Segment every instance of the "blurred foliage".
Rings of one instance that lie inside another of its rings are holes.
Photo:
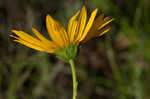
[[[66,26],[69,19],[72,15],[84,5],[88,8],[88,15],[94,8],[99,8],[99,13],[105,13],[106,16],[111,16],[116,19],[112,24],[112,30],[104,36],[100,38],[96,38],[82,45],[80,49],[80,55],[76,61],[76,65],[79,83],[78,95],[78,99],[150,99],[150,38],[150,15],[149,11],[150,7],[150,0],[129,0],[131,1],[123,0],[0,0],[0,40],[1,38],[0,47],[0,99],[70,99],[72,96],[72,80],[71,71],[69,65],[56,59],[54,55],[50,55],[30,49],[18,44],[12,42],[12,38],[8,37],[12,29],[19,29],[31,33],[31,28],[32,26],[38,29],[44,35],[48,37],[45,25],[45,17],[48,13],[65,26]]]

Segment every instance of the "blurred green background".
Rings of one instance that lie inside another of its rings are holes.
[[[150,99],[150,28],[150,15],[149,11],[150,7],[150,1],[148,0],[77,0],[0,0],[0,99],[72,99],[72,79],[71,72],[69,64],[63,62],[57,59],[56,59],[55,55],[39,52],[23,46],[12,41],[13,39],[8,36],[11,32],[12,29],[22,30],[31,33],[31,28],[34,27],[38,29],[42,34],[48,37],[45,25],[45,17],[48,13],[66,27],[69,19],[78,10],[84,5],[88,8],[88,16],[95,8],[99,8],[99,14],[104,12],[105,16],[110,16],[116,19],[111,24],[112,28],[110,32],[103,36],[89,41],[81,46],[79,55],[76,61],[76,65],[78,80],[79,82],[78,95],[77,99]]]

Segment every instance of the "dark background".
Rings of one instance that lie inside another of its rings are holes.
[[[55,19],[59,21],[62,25],[67,26],[67,23],[69,20],[75,13],[78,10],[84,5],[88,8],[88,17],[94,8],[99,8],[99,13],[104,12],[105,16],[110,16],[116,19],[111,23],[112,29],[105,35],[101,37],[93,39],[87,42],[81,46],[79,55],[76,61],[76,65],[78,80],[79,81],[78,88],[78,95],[77,99],[150,99],[150,28],[150,15],[149,11],[150,7],[150,0],[78,0],[0,0],[0,99],[72,99],[72,79],[71,72],[69,64],[63,62],[57,59],[56,59],[55,55],[36,51],[19,44],[15,43],[9,35],[12,29],[22,30],[26,32],[31,33],[31,28],[34,27],[40,31],[44,35],[48,37],[45,25],[45,18],[48,13]]]

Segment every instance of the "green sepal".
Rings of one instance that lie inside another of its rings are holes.
[[[55,51],[56,57],[66,62],[67,62],[71,59],[75,59],[77,57],[78,53],[78,43],[77,45],[73,45],[69,44],[68,46],[64,47],[59,50]]]

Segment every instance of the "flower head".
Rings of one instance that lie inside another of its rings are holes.
[[[88,21],[87,20],[87,11],[85,7],[86,6],[83,6],[81,11],[78,11],[69,21],[67,30],[57,21],[55,20],[49,15],[46,16],[46,25],[48,33],[51,38],[51,40],[46,39],[46,38],[39,33],[35,28],[32,28],[33,33],[37,36],[36,38],[22,31],[12,30],[13,33],[17,35],[18,36],[10,35],[10,36],[16,39],[14,41],[22,44],[26,46],[34,49],[37,50],[49,53],[56,53],[57,56],[65,56],[63,55],[65,52],[65,55],[69,53],[69,54],[73,54],[74,51],[74,55],[70,57],[69,58],[73,58],[76,56],[77,52],[77,46],[81,43],[85,42],[92,38],[100,36],[104,34],[110,30],[110,27],[106,24],[108,24],[115,19],[113,19],[109,17],[105,17],[104,19],[104,14],[100,14],[97,18],[96,15],[99,9],[96,9],[92,12]],[[75,48],[76,50],[74,50]],[[68,58],[68,56],[66,57]]]

